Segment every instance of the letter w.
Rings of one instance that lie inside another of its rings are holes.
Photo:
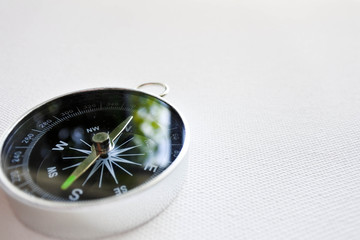
[[[64,147],[69,145],[65,142],[63,141],[59,141],[61,142],[55,145],[57,146],[51,149],[54,150],[60,151],[64,150]]]

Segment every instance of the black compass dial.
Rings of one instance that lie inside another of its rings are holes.
[[[56,201],[80,201],[104,198],[124,194],[139,186],[147,183],[169,167],[175,160],[183,147],[185,136],[184,124],[179,114],[165,101],[142,92],[122,89],[101,89],[75,93],[52,100],[38,107],[23,118],[13,129],[5,141],[1,153],[2,168],[10,182],[19,189],[32,195],[45,199]],[[105,143],[96,142],[98,137],[104,137]]]

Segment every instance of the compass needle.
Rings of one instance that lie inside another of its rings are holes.
[[[86,172],[86,171],[100,156],[100,154],[97,154],[96,150],[93,147],[92,150],[90,154],[72,173],[65,181],[61,186],[61,189],[64,190],[68,189],[82,174]]]
[[[113,142],[116,138],[120,136],[120,135],[126,128],[133,118],[133,116],[130,116],[127,118],[112,131],[109,135],[111,141]]]

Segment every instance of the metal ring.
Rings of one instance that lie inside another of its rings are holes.
[[[160,86],[164,88],[164,91],[160,94],[159,95],[160,97],[164,97],[165,96],[169,93],[170,89],[168,85],[163,83],[157,82],[150,82],[148,83],[144,83],[138,86],[137,89],[139,89],[145,86],[149,86],[154,85]]]

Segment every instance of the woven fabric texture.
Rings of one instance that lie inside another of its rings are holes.
[[[76,0],[51,1],[31,0],[0,0],[0,135],[4,133],[23,113],[43,101],[68,92],[102,86],[135,87],[143,82],[154,81],[166,82],[172,89],[166,98],[183,113],[190,125],[191,135],[189,166],[186,182],[178,197],[164,212],[148,223],[127,233],[111,237],[110,240],[173,239],[285,239],[360,239],[360,46],[360,2],[355,0],[333,1],[308,0],[302,1],[250,1],[212,0],[156,1]],[[4,193],[0,190],[0,239],[51,239],[28,229],[19,222],[10,209]]]

